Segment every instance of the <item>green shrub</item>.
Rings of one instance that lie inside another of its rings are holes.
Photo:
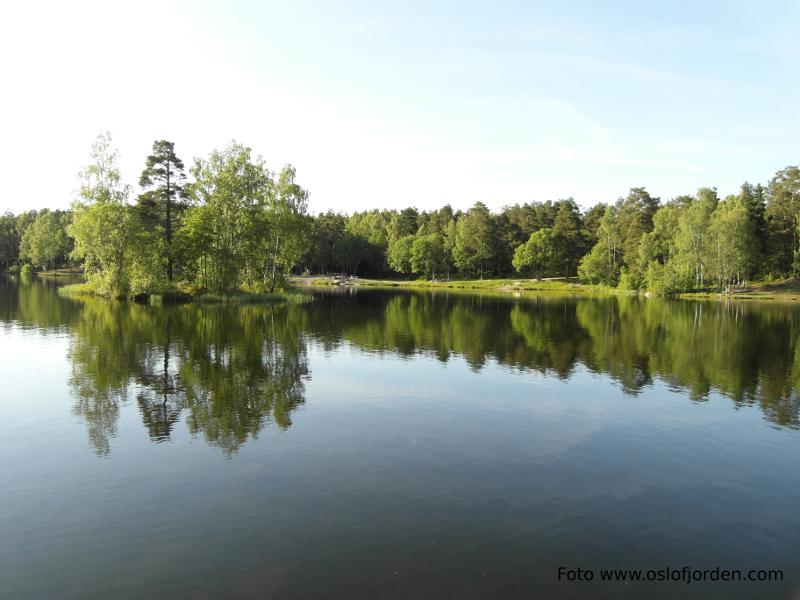
[[[617,289],[628,290],[637,290],[643,288],[643,279],[640,275],[629,272],[624,266],[620,272],[619,280],[617,284]]]
[[[668,265],[663,265],[656,261],[651,261],[645,275],[647,290],[655,295],[662,296],[669,296],[681,291],[684,289],[681,279],[672,267]]]

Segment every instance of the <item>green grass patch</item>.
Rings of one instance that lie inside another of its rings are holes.
[[[731,290],[730,294],[721,293],[715,289],[711,288],[678,294],[678,297],[687,300],[733,300],[756,301],[789,302],[800,302],[800,282],[792,278],[774,281],[755,281]]]
[[[174,286],[152,293],[144,292],[129,296],[128,299],[138,303],[157,305],[194,302],[204,304],[237,304],[260,303],[292,303],[297,304],[312,301],[314,296],[308,291],[292,289],[274,293],[264,293],[242,290],[219,292],[205,290],[201,291],[195,290],[193,294],[186,290],[184,286]],[[66,296],[95,296],[109,298],[114,296],[99,291],[90,281],[59,286],[58,292]]]
[[[517,278],[470,280],[386,280],[351,278],[345,277],[308,276],[291,278],[296,286],[317,287],[373,287],[419,289],[466,290],[508,293],[541,292],[555,292],[573,294],[625,294],[629,292],[601,285],[584,284],[573,278],[545,279],[541,280]]]
[[[59,294],[66,295],[98,295],[93,285],[87,282],[82,282],[80,283],[75,283],[62,286],[57,288]]]
[[[800,283],[793,278],[772,281],[762,281],[750,282],[740,287],[732,289],[730,294],[721,293],[714,289],[708,289],[678,294],[678,297],[685,299],[706,300],[726,300],[792,302],[800,301]]]
[[[581,283],[577,278],[550,278],[541,280],[517,278],[485,279],[481,280],[392,280],[366,279],[343,276],[304,276],[291,278],[292,283],[299,287],[322,288],[362,287],[367,288],[395,288],[426,290],[455,290],[503,294],[521,295],[540,293],[556,293],[568,295],[634,295],[647,293],[615,288],[603,285]],[[792,278],[779,280],[751,282],[733,290],[730,294],[722,294],[712,287],[691,292],[677,293],[672,297],[700,300],[733,300],[787,302],[800,302],[800,282]]]
[[[44,270],[37,273],[39,276],[48,277],[79,277],[83,276],[83,270],[77,267],[68,267],[64,268],[51,270]]]
[[[313,300],[313,296],[309,293],[295,290],[272,293],[263,293],[244,291],[222,292],[202,292],[191,297],[192,302],[207,304],[215,303],[228,304],[263,303],[303,303]]]

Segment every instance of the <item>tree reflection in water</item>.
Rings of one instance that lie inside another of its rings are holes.
[[[75,398],[74,411],[86,421],[91,442],[99,454],[109,452],[109,439],[115,435],[120,404],[135,396],[145,426],[154,442],[168,440],[176,422],[185,416],[190,432],[232,454],[250,437],[255,437],[269,420],[284,429],[291,424],[290,412],[304,401],[304,382],[308,375],[308,360],[305,344],[294,319],[287,318],[288,307],[267,305],[208,307],[193,306],[152,307],[90,299],[83,302],[83,311],[75,324],[70,356],[73,374],[70,382]]]
[[[284,429],[291,425],[291,412],[305,400],[305,382],[310,376],[307,343],[333,351],[345,343],[363,350],[406,357],[421,354],[443,362],[460,355],[477,372],[491,360],[519,372],[534,371],[567,380],[580,368],[609,377],[627,394],[639,394],[658,379],[686,393],[692,401],[704,401],[712,390],[722,393],[739,405],[758,405],[766,418],[778,426],[798,427],[800,366],[797,339],[799,309],[790,305],[676,301],[627,297],[585,298],[541,297],[518,300],[446,293],[390,293],[367,291],[347,295],[325,294],[312,303],[301,305],[198,306],[156,307],[92,300],[81,301],[80,311],[57,311],[70,316],[72,378],[76,413],[86,422],[91,442],[100,454],[108,453],[122,404],[135,397],[145,426],[154,441],[168,440],[177,423],[184,418],[191,433],[231,454],[270,423]]]

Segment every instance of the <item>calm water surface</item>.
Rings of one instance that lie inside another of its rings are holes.
[[[288,306],[144,306],[60,297],[51,284],[0,280],[0,596],[14,598],[254,597],[287,598],[792,597],[800,584],[800,311],[795,306],[680,302],[624,298],[512,298],[366,291],[321,295],[311,304]],[[685,567],[783,569],[784,583],[628,584],[558,582],[559,565],[577,569]]]

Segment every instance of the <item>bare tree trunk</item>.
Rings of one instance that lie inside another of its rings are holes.
[[[170,173],[169,162],[167,163],[166,182],[166,226],[165,230],[166,234],[167,250],[167,271],[168,281],[172,282],[173,275],[172,252],[172,233],[171,214]]]
[[[270,292],[273,293],[275,288],[276,279],[277,259],[279,245],[279,241],[280,235],[276,234],[275,250],[274,252],[272,264],[272,271]]]

